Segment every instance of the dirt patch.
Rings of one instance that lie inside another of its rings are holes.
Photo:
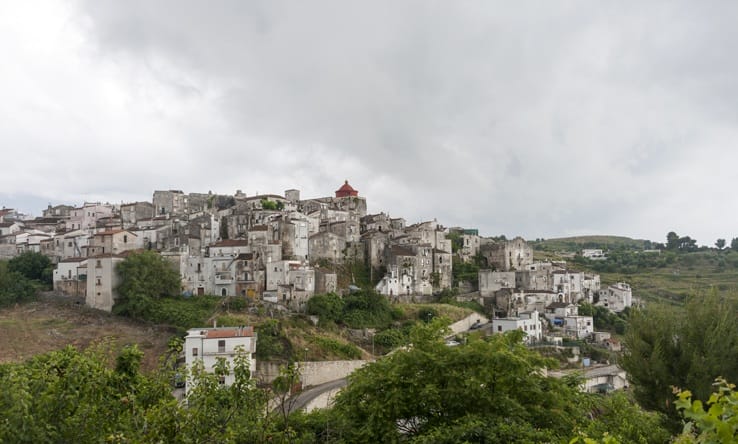
[[[167,351],[167,343],[174,333],[165,329],[136,322],[131,320],[88,308],[73,299],[45,296],[38,301],[14,306],[0,310],[0,336],[3,340],[0,346],[0,362],[19,362],[40,354],[60,349],[68,345],[72,345],[81,350],[104,341],[110,341],[115,350],[129,344],[137,344],[144,353],[143,370],[153,370],[158,366],[159,358]]]

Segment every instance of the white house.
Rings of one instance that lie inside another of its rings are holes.
[[[581,253],[582,256],[589,259],[594,260],[604,260],[606,259],[606,255],[604,253],[602,249],[583,249]]]
[[[520,330],[526,334],[525,342],[540,341],[542,337],[542,325],[537,311],[532,312],[524,313],[520,313],[518,317],[502,318],[496,318],[492,320],[492,331],[495,333],[503,333],[507,331]]]
[[[87,284],[86,280],[87,268],[87,258],[68,258],[60,260],[53,272],[53,286],[54,290],[62,292],[69,295],[85,297]]]
[[[565,335],[579,339],[583,339],[588,337],[594,333],[594,327],[593,318],[590,316],[581,316],[576,315],[572,316],[567,316],[563,318],[564,322],[564,331]]]
[[[583,391],[591,393],[604,393],[616,390],[621,390],[628,387],[627,375],[625,371],[616,365],[603,366],[593,367],[585,370],[584,377]]]
[[[204,369],[212,373],[219,358],[224,358],[228,363],[231,371],[236,357],[241,352],[247,358],[252,376],[255,369],[256,362],[254,358],[257,336],[252,326],[242,326],[240,327],[203,328],[190,329],[185,339],[184,350],[186,367],[190,370],[197,360],[202,362]],[[222,384],[229,385],[236,381],[232,371],[228,375],[223,376],[220,381]],[[191,389],[191,379],[186,382],[186,392]]]
[[[629,284],[622,282],[618,282],[618,283],[611,285],[606,289],[599,292],[599,300],[596,305],[606,307],[611,311],[617,313],[622,311],[626,308],[632,306],[632,291]]]

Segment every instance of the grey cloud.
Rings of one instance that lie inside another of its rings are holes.
[[[728,147],[735,128],[738,66],[733,59],[738,33],[733,24],[738,7],[730,3],[652,2],[408,2],[172,1],[89,1],[74,3],[73,21],[84,30],[90,63],[120,68],[119,79],[135,103],[129,113],[150,113],[143,117],[125,117],[141,128],[136,138],[122,130],[114,139],[103,135],[64,142],[95,158],[93,145],[149,157],[146,163],[123,159],[135,179],[116,187],[142,193],[164,187],[231,192],[237,189],[282,192],[282,188],[303,187],[305,196],[330,193],[347,178],[369,199],[370,209],[416,220],[437,217],[442,223],[475,226],[489,234],[507,233],[538,237],[588,230],[660,238],[666,222],[653,220],[655,208],[676,219],[686,204],[701,198],[688,190],[675,197],[671,191],[684,175],[709,171],[710,161],[735,157]],[[728,171],[715,171],[697,190],[723,185],[732,179]],[[732,236],[711,225],[702,237]],[[106,174],[90,173],[85,182],[104,183]],[[72,170],[71,179],[90,170]],[[96,116],[83,116],[93,126]]]

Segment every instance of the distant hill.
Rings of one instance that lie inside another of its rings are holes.
[[[545,251],[561,251],[576,252],[585,249],[601,249],[605,250],[612,249],[635,249],[642,250],[650,241],[639,239],[634,239],[622,236],[593,235],[591,236],[580,236],[556,238],[532,241],[530,242],[534,249]]]

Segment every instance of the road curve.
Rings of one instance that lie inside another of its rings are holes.
[[[324,393],[333,390],[346,386],[348,382],[346,378],[335,380],[306,389],[299,393],[294,400],[290,402],[290,413],[302,409],[313,400]]]

